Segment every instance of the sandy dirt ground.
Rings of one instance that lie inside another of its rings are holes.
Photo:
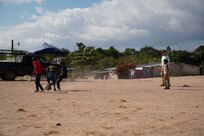
[[[10,82],[0,81],[0,136],[204,136],[204,76],[196,76],[194,77],[171,77],[171,89],[168,91],[159,86],[161,82],[161,78],[127,80],[102,80],[74,81],[76,82],[65,81],[61,83],[62,91],[53,92],[53,90],[40,93],[34,93],[34,81],[14,81]],[[46,81],[42,81],[43,86]]]

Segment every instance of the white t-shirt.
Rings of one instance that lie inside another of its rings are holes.
[[[161,65],[163,68],[164,64],[164,60],[167,59],[168,61],[168,63],[170,63],[170,59],[168,55],[164,55],[166,56],[162,56],[161,61]]]

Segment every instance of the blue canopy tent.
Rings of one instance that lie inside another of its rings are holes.
[[[34,54],[38,55],[43,54],[53,54],[62,56],[66,55],[66,52],[65,52],[58,48],[52,45],[45,43],[41,46],[43,46],[43,49],[39,50],[34,52]]]

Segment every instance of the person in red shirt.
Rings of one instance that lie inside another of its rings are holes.
[[[40,91],[44,91],[44,90],[41,84],[40,83],[41,76],[43,68],[41,64],[37,59],[38,58],[34,57],[33,56],[32,61],[34,69],[33,73],[36,75],[35,80],[36,89],[35,92],[39,92],[39,88],[42,90]]]

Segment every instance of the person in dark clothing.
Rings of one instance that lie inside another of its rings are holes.
[[[61,90],[60,83],[63,79],[67,77],[67,69],[64,62],[62,61],[60,62],[59,71],[59,75],[57,77],[57,81],[56,79],[57,83],[57,86],[58,90]]]

